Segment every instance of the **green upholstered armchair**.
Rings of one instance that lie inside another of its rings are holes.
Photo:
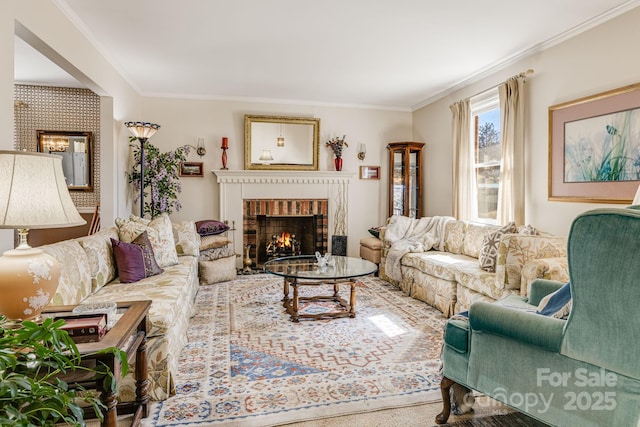
[[[435,420],[441,425],[449,418],[449,387],[455,382],[485,394],[537,419],[556,426],[620,426],[640,427],[640,211],[628,208],[593,210],[580,215],[573,221],[568,240],[568,259],[572,305],[568,321],[535,314],[536,307],[542,298],[560,287],[561,283],[540,279],[533,282],[529,297],[510,296],[493,304],[478,301],[470,307],[468,322],[450,319],[445,328],[445,345],[443,351],[444,378],[441,385],[445,409]]]

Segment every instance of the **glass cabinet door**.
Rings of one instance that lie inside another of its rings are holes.
[[[424,143],[414,142],[398,142],[388,144],[390,155],[389,161],[390,165],[389,202],[389,215],[400,215],[412,218],[418,218],[422,215],[421,188],[422,175],[421,170],[421,153]]]
[[[393,170],[392,175],[392,189],[390,202],[392,205],[392,215],[404,215],[405,209],[405,200],[404,196],[405,190],[405,183],[404,179],[405,171],[404,151],[392,151]]]

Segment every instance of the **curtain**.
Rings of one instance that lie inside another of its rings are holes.
[[[524,105],[524,76],[518,75],[508,80],[503,84],[499,86],[499,96],[501,120],[502,155],[500,185],[498,194],[497,219],[498,224],[505,224],[513,220],[517,225],[524,224],[525,217],[524,158],[524,139],[525,135],[524,120],[525,116]]]
[[[474,220],[475,205],[474,203],[473,172],[472,157],[470,141],[470,104],[468,99],[454,103],[450,107],[453,116],[452,120],[453,170],[453,216],[460,220]]]

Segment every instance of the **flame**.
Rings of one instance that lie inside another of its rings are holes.
[[[277,238],[277,243],[278,247],[289,247],[291,246],[290,233],[283,231],[280,236],[280,237]]]

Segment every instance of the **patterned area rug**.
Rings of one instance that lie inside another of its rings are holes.
[[[198,426],[221,425],[266,426],[417,404],[440,399],[438,370],[444,315],[429,306],[407,296],[395,287],[380,279],[372,277],[363,278],[357,287],[356,317],[321,320],[302,320],[298,323],[291,322],[282,305],[282,279],[271,275],[240,276],[237,280],[201,287],[196,299],[197,314],[190,323],[188,344],[181,354],[180,369],[176,379],[178,394],[162,402],[153,402],[150,416],[142,424],[149,426]],[[315,313],[324,310],[336,310],[332,303],[303,304],[302,310]],[[330,286],[301,288],[301,296],[312,292],[329,293]],[[348,287],[344,285],[340,295],[347,299]]]

